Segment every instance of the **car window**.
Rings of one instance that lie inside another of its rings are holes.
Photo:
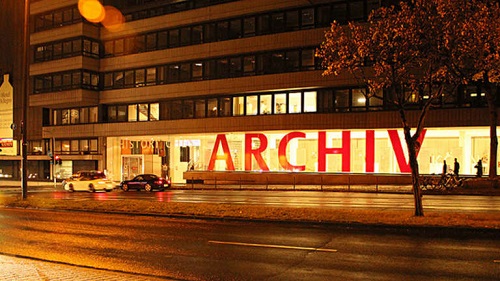
[[[97,173],[99,174],[95,174],[91,177],[94,179],[101,179],[105,178],[105,175],[102,173]]]
[[[137,176],[135,180],[138,181],[142,181],[143,179],[143,177],[141,176]]]

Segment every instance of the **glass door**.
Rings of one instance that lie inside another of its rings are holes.
[[[122,156],[122,180],[127,180],[131,179],[137,175],[143,173],[143,157],[141,156]]]

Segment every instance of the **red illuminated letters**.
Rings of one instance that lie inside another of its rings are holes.
[[[300,132],[292,132],[282,137],[284,138],[280,141],[278,153],[279,161],[280,165],[286,170],[293,171],[304,171],[305,169],[305,165],[297,166],[290,164],[290,163],[287,158],[286,155],[287,146],[290,141],[291,140],[295,138],[305,138],[307,134]]]
[[[252,170],[251,160],[252,155],[254,156],[261,170],[266,171],[270,171],[266,163],[261,154],[262,152],[266,150],[268,142],[266,136],[263,134],[245,134],[245,170]],[[260,142],[260,146],[255,149],[252,148],[253,138],[258,138]]]
[[[225,160],[226,164],[227,170],[234,170],[234,166],[232,158],[230,153],[229,146],[227,142],[226,136],[222,134],[218,134],[216,139],[210,160],[208,167],[208,170],[213,170],[215,166],[215,161],[218,160]],[[218,152],[219,145],[221,145],[223,150],[223,155],[219,155]]]
[[[318,131],[318,161],[317,163],[319,172],[327,172],[327,156],[330,154],[338,154],[341,156],[342,172],[351,172],[351,131],[342,131],[342,135],[341,139],[342,143],[341,147],[328,147],[327,131]],[[244,168],[246,171],[255,170],[252,166],[252,160],[255,159],[258,169],[262,171],[269,171],[270,169],[262,155],[268,147],[268,140],[265,134],[259,133],[250,133],[245,135],[244,154]],[[228,143],[225,134],[219,134],[216,138],[207,170],[214,170],[216,161],[219,160],[225,161],[226,166],[226,170],[235,170],[233,161]],[[290,132],[280,140],[278,150],[278,162],[283,169],[289,171],[305,171],[306,165],[292,164],[287,157],[287,151],[289,143],[294,139],[306,139],[306,134],[302,132]],[[396,130],[388,130],[388,134],[401,172],[408,174],[411,170],[405,155],[400,138]],[[375,172],[375,130],[366,130],[365,172],[370,173]],[[423,130],[418,140],[421,147],[427,130]],[[255,139],[259,141],[259,147],[252,147]],[[218,153],[221,146],[223,154]],[[417,150],[417,157],[419,150],[420,146]]]

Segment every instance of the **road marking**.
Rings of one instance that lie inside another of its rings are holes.
[[[280,245],[261,244],[249,243],[233,242],[217,241],[208,241],[208,243],[219,244],[229,245],[244,246],[254,247],[273,248],[287,249],[300,250],[314,251],[325,252],[337,252],[337,250],[333,249],[307,247],[290,246]]]
[[[494,260],[494,263],[500,263],[500,260]]]

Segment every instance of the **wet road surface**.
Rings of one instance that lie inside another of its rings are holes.
[[[338,228],[330,226],[281,223],[227,222],[208,220],[173,219],[154,216],[111,215],[80,212],[37,211],[13,209],[0,209],[0,254],[20,255],[75,265],[177,280],[433,280],[500,280],[500,242],[497,238],[472,232],[458,233],[406,230],[397,231],[373,228]]]

